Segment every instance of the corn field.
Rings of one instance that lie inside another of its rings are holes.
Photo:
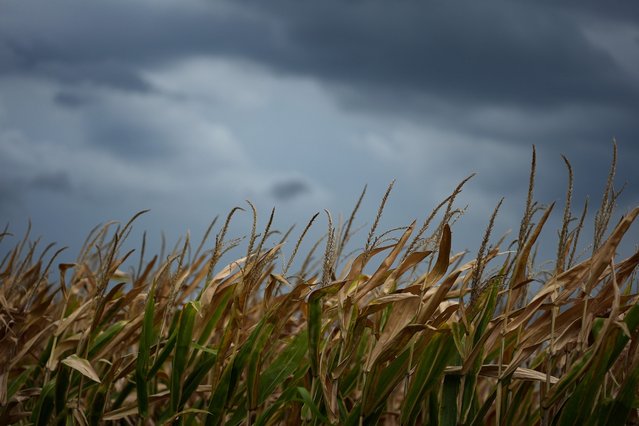
[[[253,204],[242,210],[253,214],[254,224],[244,239],[227,238],[228,226],[240,209],[232,209],[215,234],[216,220],[196,246],[187,238],[171,252],[151,257],[144,248],[124,253],[123,247],[138,214],[122,227],[111,224],[93,229],[75,263],[59,263],[50,245],[43,250],[26,237],[10,249],[0,265],[0,424],[73,425],[123,424],[290,425],[594,425],[639,424],[639,316],[637,270],[639,251],[624,259],[616,255],[621,241],[639,214],[639,207],[616,217],[613,209],[619,194],[613,187],[615,161],[591,230],[584,227],[587,205],[573,216],[572,169],[566,159],[569,176],[563,205],[542,205],[534,199],[535,155],[533,150],[528,196],[517,235],[510,240],[492,235],[500,204],[488,219],[479,251],[471,255],[451,252],[454,223],[461,213],[454,204],[467,178],[421,222],[380,233],[377,228],[392,185],[383,198],[364,245],[350,254],[346,253],[362,195],[348,220],[336,226],[330,214],[315,215],[298,236],[292,229],[282,235],[272,230],[273,212],[260,233]],[[540,270],[535,257],[540,233],[554,212],[561,218],[555,259]],[[319,225],[325,216],[328,225],[324,237],[301,254],[308,228]],[[219,260],[240,249],[243,256],[226,266]],[[9,230],[5,229],[0,244],[10,240]]]

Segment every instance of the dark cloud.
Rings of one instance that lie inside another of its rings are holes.
[[[131,107],[124,102],[113,101],[114,103],[96,103],[89,108],[84,108],[88,111],[86,123],[86,143],[121,160],[133,162],[161,160],[167,163],[178,155],[181,149],[180,141],[175,138],[180,136],[184,137],[188,133],[184,130],[177,132],[167,123],[171,123],[170,118],[160,116],[161,111],[145,111],[143,107]]]
[[[153,127],[137,121],[135,117],[128,118],[119,116],[117,117],[106,117],[102,120],[96,120],[91,123],[89,130],[89,143],[122,159],[137,161],[149,160],[161,158],[168,159],[171,154],[175,154],[179,148],[169,143],[159,130]]]
[[[0,213],[9,216],[19,214],[23,211],[25,202],[25,197],[31,194],[35,191],[41,191],[49,193],[68,194],[73,191],[73,186],[67,172],[63,171],[55,171],[38,173],[29,177],[8,175],[3,173],[0,177]]]
[[[177,7],[140,2],[113,2],[97,4],[68,0],[59,3],[56,12],[32,18],[39,3],[27,1],[11,4],[0,19],[3,30],[0,34],[0,71],[36,73],[69,84],[89,83],[138,92],[153,90],[143,72],[158,65],[167,64],[189,56],[212,55],[249,59],[283,73],[311,76],[324,83],[345,107],[396,115],[400,118],[442,126],[454,125],[470,134],[530,142],[544,137],[542,126],[509,131],[498,123],[481,124],[471,117],[475,112],[488,108],[511,109],[533,117],[577,106],[582,112],[574,116],[575,123],[563,123],[563,128],[551,130],[553,135],[570,140],[604,143],[614,135],[623,140],[637,134],[636,114],[639,110],[639,80],[617,64],[610,53],[592,42],[584,32],[584,16],[592,20],[605,8],[601,23],[617,19],[637,25],[639,18],[635,8],[616,3],[616,7],[601,6],[598,2],[569,2],[565,4],[500,1],[458,4],[447,2],[401,2],[390,7],[382,1],[346,2],[333,0],[305,5],[289,1],[225,3],[187,2]],[[57,101],[71,107],[75,100],[63,97]]]
[[[615,136],[628,156],[638,155],[639,78],[618,64],[611,53],[593,42],[585,30],[596,18],[599,7],[592,1],[580,7],[576,1],[563,7],[549,3],[493,1],[460,5],[448,2],[402,2],[389,9],[383,2],[328,2],[312,5],[283,2],[272,2],[262,10],[279,21],[283,41],[259,59],[281,71],[313,75],[330,87],[342,106],[354,112],[362,111],[462,133],[476,138],[529,145],[536,144],[554,151],[556,146],[588,152],[587,146],[607,147]],[[605,14],[599,24],[608,25],[623,14],[624,6]],[[624,17],[622,22],[639,27],[636,10]],[[597,160],[597,154],[582,158],[586,162]]]
[[[558,8],[570,13],[574,13],[579,15],[599,22],[603,21],[615,24],[623,23],[636,24],[639,20],[639,8],[634,2],[620,1],[615,1],[611,3],[607,3],[596,0],[566,0],[559,2],[551,0],[543,0],[537,3],[545,4],[546,7]]]
[[[21,191],[19,187],[6,179],[0,179],[0,214],[7,215],[0,220],[5,223],[6,220],[21,209],[22,205]],[[4,223],[1,224],[4,226]]]
[[[141,74],[145,67],[167,63],[193,55],[220,53],[242,56],[255,49],[268,23],[253,18],[221,3],[217,5],[188,2],[174,6],[158,6],[152,3],[116,1],[98,4],[89,4],[74,0],[61,0],[54,9],[43,13],[40,1],[27,1],[7,4],[0,19],[0,68],[0,73],[17,73],[43,76],[67,83],[89,83],[133,91],[145,91],[151,89]]]
[[[20,34],[11,34],[0,41],[0,72],[7,74],[14,73],[44,76],[70,85],[87,84],[93,84],[118,88],[123,90],[144,92],[149,90],[150,86],[144,80],[136,66],[135,62],[101,57],[87,58],[76,56],[74,51],[62,50],[53,45],[45,38],[24,34],[24,40],[17,39]],[[0,32],[0,38],[4,37]]]
[[[5,195],[8,200],[16,200],[33,190],[63,193],[67,193],[73,191],[73,186],[70,178],[67,172],[63,171],[55,171],[51,172],[46,172],[36,173],[28,177],[22,176],[4,176],[2,180],[1,192],[4,199]]]
[[[99,86],[104,85],[132,92],[146,92],[152,89],[151,87],[138,72],[128,64],[120,64],[108,62],[97,62],[93,63],[51,63],[43,64],[39,71],[66,84],[75,85],[83,83],[93,84]]]
[[[68,173],[61,171],[57,171],[55,172],[38,174],[29,180],[27,184],[28,188],[58,192],[68,192],[72,190],[71,182]]]
[[[309,186],[304,182],[300,180],[294,179],[278,182],[273,185],[270,192],[277,199],[281,201],[287,201],[295,198],[306,193],[310,192]]]
[[[310,5],[287,2],[275,2],[279,7],[270,4],[263,9],[280,20],[284,42],[272,45],[270,55],[261,59],[284,71],[295,71],[314,75],[366,91],[390,89],[401,99],[407,94],[420,96],[444,103],[456,102],[468,105],[496,105],[537,108],[545,108],[577,103],[618,105],[638,107],[639,91],[629,83],[632,78],[617,67],[609,54],[591,43],[584,35],[577,19],[563,10],[521,2],[506,2],[496,1],[459,5],[447,2],[427,3],[403,2],[390,8],[383,2],[341,2],[330,1]]]
[[[61,91],[56,94],[53,99],[54,102],[59,105],[67,108],[76,109],[85,106],[90,102],[90,98],[86,96],[79,94],[71,92],[65,91]]]
[[[284,72],[305,74],[365,92],[389,89],[401,99],[408,94],[446,103],[544,108],[576,103],[616,105],[636,108],[639,104],[639,92],[632,79],[617,66],[608,53],[592,44],[585,36],[573,9],[522,2],[493,1],[460,5],[447,2],[402,2],[390,8],[383,2],[346,2],[330,1],[308,4],[278,1],[268,3],[244,2],[241,6],[157,7],[145,3],[115,2],[100,5],[71,1],[61,2],[58,13],[41,17],[44,21],[35,27],[27,13],[34,3],[25,1],[25,6],[12,5],[4,24],[3,44],[17,68],[40,72],[63,81],[85,81],[110,84],[127,90],[149,90],[139,71],[146,65],[198,54],[221,54],[252,59]]]

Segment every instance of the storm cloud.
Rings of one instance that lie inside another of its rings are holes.
[[[298,180],[293,179],[285,181],[277,182],[273,185],[271,191],[274,197],[280,200],[284,201],[296,198],[300,195],[306,193],[310,191],[310,189],[305,182]]]
[[[504,226],[515,226],[527,182],[531,145],[536,144],[540,158],[538,197],[549,202],[562,197],[566,175],[560,153],[571,159],[577,177],[575,195],[597,197],[605,180],[613,137],[620,147],[619,181],[628,183],[622,209],[639,201],[637,161],[639,151],[639,8],[631,3],[567,2],[486,1],[481,3],[349,1],[304,2],[120,0],[90,4],[79,0],[58,0],[54,7],[37,0],[5,1],[0,18],[0,188],[3,215],[14,224],[31,216],[52,239],[71,235],[57,230],[75,213],[88,225],[151,207],[154,215],[145,225],[154,230],[172,228],[175,236],[190,228],[204,228],[211,217],[249,198],[264,210],[285,203],[282,220],[300,222],[324,207],[344,212],[367,182],[371,193],[381,193],[391,179],[399,179],[385,220],[394,227],[425,213],[471,172],[479,172],[466,191],[467,203],[479,213],[464,219],[470,229],[479,228],[501,194],[509,198],[503,209]],[[376,200],[371,200],[364,217],[376,209]]]
[[[591,22],[572,9],[546,3],[491,1],[480,4],[468,3],[462,6],[444,2],[403,2],[390,7],[382,1],[358,2],[330,1],[306,4],[284,1],[264,2],[184,2],[179,4],[117,1],[91,5],[77,0],[62,0],[55,11],[38,10],[38,2],[30,1],[9,3],[0,20],[2,27],[3,72],[30,72],[76,84],[83,82],[103,83],[126,90],[149,90],[141,69],[195,55],[219,55],[245,58],[267,65],[280,72],[310,75],[324,82],[342,86],[346,92],[368,91],[412,97],[423,97],[448,104],[513,106],[519,108],[544,108],[578,104],[592,104],[623,108],[637,108],[639,93],[635,76],[618,66],[610,53],[592,41],[586,31]]]

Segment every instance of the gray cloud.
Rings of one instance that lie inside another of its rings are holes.
[[[23,201],[21,197],[21,190],[12,182],[2,179],[0,182],[0,214],[7,216],[1,219],[5,221],[14,214],[19,213]],[[2,226],[4,226],[3,222]]]
[[[609,21],[615,23],[625,23],[636,24],[639,20],[639,10],[633,2],[629,2],[619,1],[614,3],[614,5],[606,4],[596,0],[566,0],[561,2],[557,2],[550,0],[543,0],[538,3],[544,3],[547,7],[551,7],[563,9],[571,13],[575,13],[585,17],[599,21]]]
[[[544,108],[574,103],[593,103],[637,108],[639,96],[635,80],[618,68],[608,53],[594,45],[585,37],[576,13],[568,13],[573,9],[521,2],[493,1],[460,6],[449,3],[400,3],[391,8],[383,2],[348,2],[332,1],[303,5],[292,2],[244,2],[232,5],[222,3],[212,6],[190,2],[174,7],[157,7],[145,2],[113,2],[98,5],[66,0],[59,4],[58,11],[35,22],[30,15],[37,3],[28,2],[12,3],[1,21],[4,27],[2,46],[14,68],[42,73],[64,81],[104,82],[127,90],[148,90],[149,86],[139,74],[142,67],[196,54],[219,54],[252,59],[284,72],[305,74],[363,91],[392,90],[401,100],[407,93],[445,102],[456,102],[468,105],[493,105]]]
[[[159,6],[151,2],[138,1],[134,2],[118,1],[96,4],[89,4],[74,0],[61,0],[54,9],[40,14],[42,4],[36,0],[8,3],[0,19],[3,30],[0,35],[0,73],[28,73],[55,79],[69,84],[90,83],[134,91],[145,91],[151,89],[141,75],[142,68],[194,55],[209,53],[238,53],[236,49],[241,46],[243,51],[250,45],[255,45],[267,24],[222,3],[215,5],[194,1],[186,1],[174,6],[167,5]]]
[[[449,3],[401,3],[389,9],[383,2],[328,2],[312,5],[304,5],[288,2],[277,2],[279,9],[271,4],[264,8],[279,17],[287,40],[279,50],[274,48],[272,62],[275,67],[306,72],[364,89],[390,88],[402,98],[406,92],[418,93],[447,102],[455,101],[473,105],[491,104],[522,107],[541,108],[573,103],[600,103],[637,106],[638,92],[628,87],[630,77],[619,70],[608,54],[590,43],[584,36],[577,20],[558,9],[519,2],[494,1],[480,4],[467,3],[462,7]]]
[[[90,144],[97,146],[101,149],[123,159],[139,161],[166,158],[177,154],[179,146],[173,143],[162,133],[162,129],[147,124],[140,117],[128,116],[117,111],[109,110],[98,119],[92,120],[88,131]]]
[[[249,59],[286,74],[311,76],[325,84],[345,108],[369,111],[439,126],[455,126],[469,133],[515,141],[543,143],[549,132],[568,141],[587,143],[605,143],[615,134],[620,140],[632,138],[639,131],[635,118],[639,108],[639,80],[617,64],[610,53],[587,38],[585,28],[601,9],[595,2],[570,2],[560,7],[552,3],[493,1],[460,5],[444,2],[400,3],[390,8],[383,1],[357,2],[330,1],[303,5],[288,1],[225,3],[186,2],[175,7],[166,4],[159,7],[147,2],[112,2],[95,5],[73,0],[60,1],[56,12],[31,19],[38,2],[30,1],[11,3],[0,21],[4,29],[0,36],[0,71],[32,73],[75,85],[83,83],[105,85],[127,91],[144,92],[154,89],[144,76],[144,70],[192,56],[213,55]],[[552,116],[574,107],[581,109],[559,128],[544,133],[545,125],[509,130],[499,122],[478,123],[475,114],[486,109],[510,110],[534,117]],[[639,18],[621,6],[608,8],[602,22],[618,19],[636,26]],[[74,100],[62,98],[58,101],[70,106]]]
[[[18,216],[24,213],[26,197],[35,193],[68,194],[72,193],[74,189],[68,173],[64,171],[55,171],[53,172],[46,172],[36,173],[30,176],[18,176],[3,174],[0,178],[0,213],[8,217],[18,215]]]
[[[125,63],[120,64],[107,62],[76,63],[72,62],[50,63],[42,64],[38,72],[67,84],[72,85],[83,83],[98,85],[104,85],[117,88],[123,90],[135,92],[145,92],[151,90],[150,86],[143,78],[136,69]]]
[[[57,171],[55,172],[38,174],[30,179],[27,183],[28,188],[58,192],[68,192],[72,190],[72,185],[68,173],[61,171]]]
[[[387,208],[391,227],[430,207],[472,171],[480,172],[466,202],[490,210],[495,192],[517,199],[525,192],[530,144],[538,144],[540,157],[538,196],[546,202],[561,198],[566,176],[559,154],[567,154],[575,166],[577,195],[597,196],[605,180],[610,138],[616,135],[621,147],[619,182],[629,181],[630,200],[636,200],[639,176],[633,160],[638,154],[639,77],[620,58],[639,58],[638,43],[598,43],[592,28],[605,33],[624,27],[639,34],[639,11],[619,2],[605,7],[596,2],[510,2],[495,0],[480,3],[402,2],[390,6],[382,1],[326,1],[319,3],[185,0],[179,4],[142,0],[89,3],[78,0],[59,0],[54,8],[44,8],[41,1],[25,0],[4,3],[0,19],[0,123],[31,140],[28,151],[17,138],[0,145],[3,182],[0,188],[3,203],[17,203],[21,191],[35,192],[24,208],[40,212],[47,199],[61,218],[68,212],[83,211],[85,215],[127,215],[122,210],[153,207],[163,220],[209,220],[209,208],[224,210],[228,204],[255,196],[265,204],[311,194],[320,207],[348,207],[365,182],[380,192],[393,177],[399,177],[396,199]],[[58,200],[60,194],[75,196],[75,184],[98,198],[113,195],[98,207]],[[519,214],[521,206],[505,207],[504,214]],[[297,170],[305,171],[298,179],[282,179]]]
[[[301,195],[307,193],[311,190],[307,184],[303,181],[295,179],[289,179],[291,180],[282,181],[275,183],[272,187],[270,193],[277,199],[281,201],[287,201],[296,198]]]
[[[53,101],[58,105],[68,108],[74,109],[79,108],[85,106],[91,102],[90,98],[86,96],[76,93],[69,91],[60,91],[54,96]]]

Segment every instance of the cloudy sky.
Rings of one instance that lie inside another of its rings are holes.
[[[140,0],[81,1],[0,0],[0,218],[18,233],[31,217],[35,235],[77,249],[89,229],[101,221],[125,220],[138,210],[152,209],[138,224],[156,244],[163,229],[171,242],[188,230],[198,238],[212,218],[249,199],[257,205],[263,224],[274,205],[280,229],[294,222],[302,224],[315,212],[327,207],[334,215],[348,214],[364,184],[368,189],[359,224],[369,223],[390,180],[397,179],[382,225],[386,229],[421,219],[467,175],[478,172],[460,197],[460,206],[470,205],[454,232],[455,248],[474,250],[496,201],[506,197],[497,232],[517,227],[524,202],[532,144],[537,145],[539,165],[537,198],[546,204],[562,198],[567,174],[559,154],[565,154],[574,164],[577,202],[588,196],[596,203],[605,183],[613,136],[619,142],[620,158],[617,183],[628,183],[618,214],[639,203],[639,7],[633,2],[542,1],[422,2],[341,1],[303,2],[286,1]]]

